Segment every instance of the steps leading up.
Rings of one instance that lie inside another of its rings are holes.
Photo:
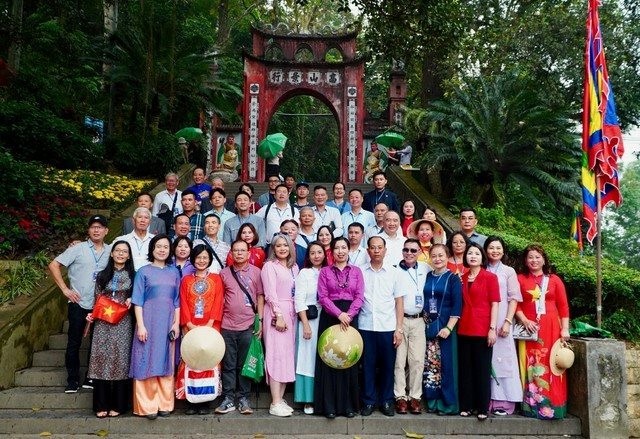
[[[554,437],[580,436],[580,422],[575,418],[545,422],[521,417],[493,418],[481,423],[474,419],[465,419],[458,417],[442,417],[426,414],[417,416],[407,415],[388,418],[378,413],[366,418],[358,417],[352,419],[340,418],[329,420],[322,417],[305,415],[297,411],[290,418],[277,418],[269,415],[266,410],[260,410],[249,416],[241,415],[236,412],[223,415],[187,416],[183,414],[174,414],[168,418],[162,418],[152,421],[130,415],[112,419],[98,419],[90,412],[64,409],[44,410],[4,410],[0,412],[0,434],[36,434],[45,431],[55,434],[90,434],[101,429],[109,430],[109,434],[127,434],[142,430],[147,434],[179,434],[180,436],[193,434],[242,435],[246,437],[258,433],[267,435],[321,433],[323,438],[331,434],[358,435],[382,435],[386,437],[403,434],[401,429],[427,435],[468,435],[491,437],[508,434],[508,437],[518,437],[517,433],[509,434],[507,432],[522,432],[531,437]]]
[[[15,375],[16,387],[0,392],[0,435],[8,435],[13,438],[19,435],[38,435],[44,431],[56,435],[79,437],[85,435],[95,435],[98,430],[107,430],[110,437],[129,437],[140,432],[149,435],[170,435],[176,437],[251,437],[257,433],[296,438],[369,437],[404,437],[403,430],[427,435],[428,439],[455,437],[459,439],[470,438],[543,438],[547,439],[579,437],[581,432],[580,419],[573,417],[557,421],[541,421],[520,416],[494,417],[482,423],[473,418],[442,417],[429,414],[386,417],[377,412],[368,417],[357,416],[353,419],[339,418],[330,421],[323,417],[304,415],[299,406],[291,418],[277,418],[268,414],[270,396],[267,387],[261,384],[259,395],[251,394],[250,401],[255,410],[253,415],[247,416],[234,412],[225,415],[185,416],[183,401],[177,401],[175,411],[170,418],[151,421],[128,414],[114,419],[97,419],[92,412],[92,391],[83,389],[75,394],[65,394],[66,372],[64,365],[64,350],[66,346],[66,333],[60,333],[49,337],[49,350],[34,353],[33,367],[18,371]],[[86,367],[87,341],[85,340],[81,354],[83,375]],[[289,392],[284,397],[289,401],[294,400]],[[211,405],[212,409],[220,403],[219,399]]]

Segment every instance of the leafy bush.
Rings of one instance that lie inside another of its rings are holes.
[[[44,277],[44,268],[47,264],[49,259],[44,252],[40,252],[32,256],[25,258],[16,266],[10,269],[5,276],[6,280],[2,286],[0,293],[0,304],[11,301],[22,295],[30,296],[32,292],[36,290],[38,281]]]
[[[89,133],[83,133],[81,126],[63,119],[48,110],[31,103],[6,101],[0,107],[0,141],[16,159],[27,161],[36,161],[62,168],[76,168],[81,167],[97,169],[102,166],[103,147],[99,144],[92,143]]]
[[[108,147],[114,151],[113,163],[119,170],[139,176],[151,176],[162,178],[167,172],[177,169],[183,162],[182,153],[177,143],[177,139],[172,134],[161,131],[155,137],[148,133],[144,140],[136,136],[110,139]]]
[[[569,239],[558,239],[559,232],[539,218],[534,216],[516,218],[507,216],[501,208],[494,209],[478,209],[480,224],[493,224],[494,227],[478,227],[482,233],[501,236],[505,240],[510,257],[516,270],[521,269],[519,262],[527,245],[534,242],[541,243],[548,254],[552,266],[565,283],[571,307],[571,317],[594,323],[596,313],[596,277],[595,258],[591,256],[580,256],[576,245]],[[602,264],[603,281],[602,286],[603,328],[612,332],[618,337],[629,340],[640,340],[640,325],[637,318],[640,314],[640,272],[619,265],[603,257]],[[569,231],[568,223],[564,230]]]

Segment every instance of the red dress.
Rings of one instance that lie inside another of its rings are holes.
[[[414,217],[412,216],[408,217],[406,217],[402,220],[401,227],[403,235],[404,236],[406,237],[407,235],[408,228],[411,223],[415,221]]]
[[[255,266],[260,269],[261,269],[265,261],[266,257],[264,250],[260,247],[251,247],[249,250],[249,257],[248,261],[251,265]],[[232,252],[229,252],[227,256],[226,262],[226,266],[230,266],[234,264],[233,263]]]
[[[458,263],[454,263],[449,261],[447,263],[447,269],[453,273],[461,277],[469,271],[469,270],[466,266],[465,268],[463,262]]]
[[[563,419],[566,414],[567,390],[566,373],[557,376],[552,373],[550,367],[550,350],[554,343],[560,338],[561,318],[569,318],[569,310],[567,297],[564,285],[561,279],[555,275],[550,275],[545,300],[545,313],[540,316],[539,322],[538,341],[528,341],[520,340],[518,348],[519,354],[520,372],[524,387],[524,400],[522,406],[523,412],[526,416],[544,419]],[[522,311],[528,319],[533,321],[537,319],[535,295],[539,294],[539,289],[543,276],[536,277],[532,275],[518,274],[518,280],[520,285],[523,301],[518,304],[517,311]]]

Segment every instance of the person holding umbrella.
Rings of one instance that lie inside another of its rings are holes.
[[[258,146],[257,152],[259,156],[267,160],[266,169],[266,176],[280,176],[280,160],[283,156],[283,152],[287,139],[285,135],[281,133],[274,133],[266,136]]]

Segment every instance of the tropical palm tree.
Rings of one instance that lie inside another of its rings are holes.
[[[550,108],[544,97],[544,90],[538,90],[535,84],[516,73],[505,73],[496,77],[466,79],[444,100],[432,103],[426,110],[410,110],[406,122],[410,137],[425,140],[427,147],[416,161],[429,172],[437,171],[451,178],[442,185],[475,203],[490,206],[505,202],[509,194],[514,191],[526,196],[537,206],[542,198],[549,197],[557,204],[564,206],[574,206],[579,196],[578,176],[580,152],[576,130],[564,109]]]

